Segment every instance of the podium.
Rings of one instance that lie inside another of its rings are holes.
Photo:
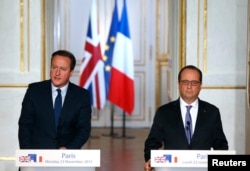
[[[19,167],[21,171],[59,171],[57,170],[64,171],[96,171],[95,167],[100,167],[100,150],[16,150],[16,158],[15,162],[17,167]]]
[[[235,151],[221,150],[151,150],[151,166],[154,167],[155,171],[207,171],[208,164],[208,155],[233,155],[237,153]]]

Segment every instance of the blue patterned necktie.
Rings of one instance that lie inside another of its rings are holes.
[[[192,106],[186,106],[187,110],[185,120],[185,130],[188,143],[189,144],[190,144],[192,136],[192,120],[190,112],[190,110]]]
[[[59,89],[57,89],[57,93],[58,93],[55,100],[54,108],[55,120],[55,124],[57,130],[57,127],[61,111],[62,107],[62,101],[61,90]]]

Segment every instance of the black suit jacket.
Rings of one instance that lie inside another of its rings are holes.
[[[149,134],[145,142],[144,155],[145,161],[148,161],[150,158],[150,150],[158,149],[163,146],[164,149],[179,150],[208,150],[212,149],[219,150],[228,150],[228,143],[223,130],[219,109],[215,106],[207,102],[198,99],[198,105],[199,103],[197,119],[194,132],[192,138],[190,146],[187,141],[183,122],[181,114],[180,103],[180,99],[169,103],[159,107],[156,112],[152,126]]]
[[[80,149],[88,139],[90,135],[91,127],[91,108],[89,92],[86,90],[70,82],[68,88],[65,98],[60,117],[58,126],[56,131],[55,122],[53,106],[52,91],[51,84],[51,80],[47,80],[37,83],[33,83],[29,85],[23,100],[22,105],[21,114],[18,122],[19,126],[18,134],[20,149],[56,149],[62,146],[64,146],[69,149]]]

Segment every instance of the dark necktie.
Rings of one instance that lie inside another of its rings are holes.
[[[57,130],[57,127],[61,111],[62,105],[62,101],[61,90],[59,89],[57,89],[58,94],[57,95],[55,101],[54,107],[55,119],[55,124]]]
[[[192,106],[186,106],[187,110],[185,120],[185,130],[187,139],[189,144],[190,144],[192,136],[192,121],[191,117],[190,110]]]

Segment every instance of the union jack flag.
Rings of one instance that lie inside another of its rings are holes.
[[[30,162],[31,159],[30,156],[20,156],[19,159],[20,162]]]
[[[156,156],[158,157],[154,157],[156,158],[154,159],[156,163],[165,163],[166,162],[166,158],[163,156]]]
[[[85,49],[84,56],[80,69],[80,73],[79,86],[83,87],[89,90],[91,96],[91,100],[92,106],[98,109],[99,110],[103,108],[106,102],[106,91],[105,86],[104,67],[104,63],[102,59],[102,55],[101,51],[100,40],[98,30],[97,14],[96,5],[96,0],[93,0],[92,3],[91,11],[89,21],[87,35],[87,39],[85,45]]]

